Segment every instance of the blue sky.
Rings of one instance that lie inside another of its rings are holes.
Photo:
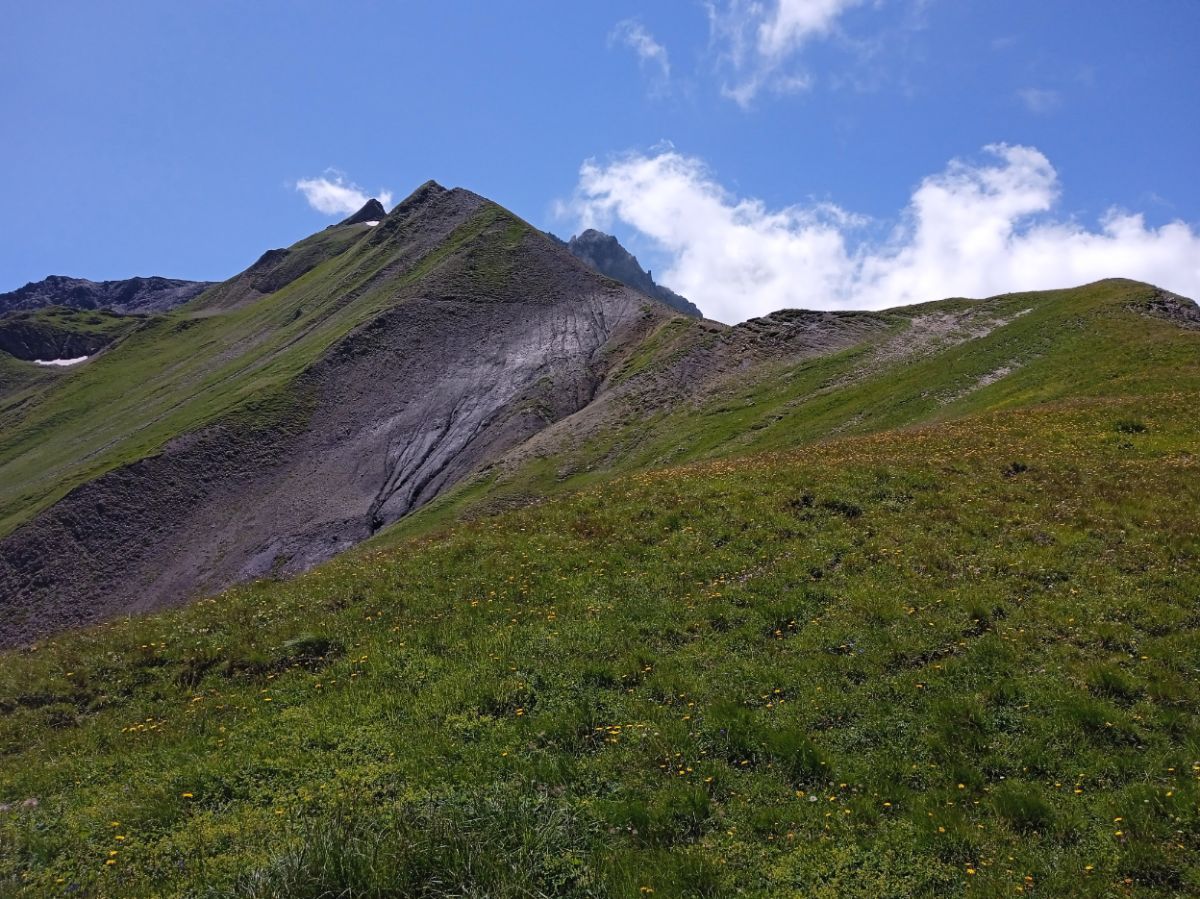
[[[785,0],[584,4],[427,2],[62,2],[10,8],[0,40],[1,291],[55,273],[102,279],[144,274],[214,279],[232,276],[269,247],[286,245],[333,220],[310,205],[297,183],[322,179],[399,199],[427,178],[470,188],[561,235],[593,223],[616,233],[666,282],[727,322],[781,306],[870,306],[1072,283],[1108,273],[1146,278],[1183,293],[1200,294],[1200,62],[1200,4],[1187,0],[1134,4],[1112,0]]]

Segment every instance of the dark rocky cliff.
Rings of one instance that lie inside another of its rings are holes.
[[[650,272],[642,268],[637,259],[624,248],[615,237],[593,229],[588,229],[565,244],[572,254],[600,273],[656,299],[679,312],[697,318],[702,317],[702,311],[690,301],[667,288],[655,282]]]

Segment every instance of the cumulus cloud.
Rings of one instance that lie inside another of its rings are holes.
[[[1036,148],[999,144],[986,147],[982,162],[956,160],[918,185],[894,227],[881,231],[868,220],[827,202],[772,209],[759,200],[739,197],[724,188],[703,162],[666,147],[649,154],[632,154],[604,164],[589,160],[582,166],[576,194],[559,209],[586,227],[610,228],[618,221],[642,234],[670,260],[659,280],[698,304],[708,316],[731,323],[782,308],[882,308],[957,296],[983,297],[1005,292],[1071,286],[1107,277],[1126,277],[1148,281],[1189,296],[1200,296],[1200,235],[1182,221],[1149,228],[1141,214],[1112,210],[1094,227],[1052,216],[1061,188],[1052,163]]]
[[[372,196],[357,185],[348,180],[343,172],[332,168],[326,170],[320,177],[300,179],[295,183],[295,189],[302,193],[312,208],[325,215],[348,215],[358,211]],[[382,190],[374,195],[386,207],[391,205],[393,194],[387,190]]]
[[[811,76],[793,68],[795,55],[810,41],[827,36],[833,31],[839,18],[849,9],[862,4],[863,0],[725,0],[710,0],[707,4],[712,37],[731,79],[723,86],[723,93],[743,106],[748,106],[762,90],[786,94],[806,90],[812,83]]]
[[[610,41],[618,43],[632,50],[643,66],[647,65],[657,69],[660,80],[664,84],[670,79],[671,69],[669,54],[665,46],[658,42],[644,26],[635,19],[628,19],[618,23],[610,37]]]

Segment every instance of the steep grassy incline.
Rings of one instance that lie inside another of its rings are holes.
[[[700,404],[707,426],[666,419],[622,458],[661,458],[674,428],[679,459],[805,437],[805,408],[828,423],[880,428],[779,451],[663,467],[606,481],[539,505],[438,530],[379,553],[359,549],[287,583],[262,582],[169,614],[118,622],[3,656],[0,688],[0,881],[9,895],[666,897],[1179,896],[1200,892],[1200,538],[1194,520],[1200,504],[1200,357],[1196,333],[1128,311],[1129,284],[1012,300],[1005,313],[1031,308],[976,344],[962,343],[872,378],[845,382],[848,360],[800,363],[757,392],[735,385]],[[1021,369],[967,392],[1016,358]],[[832,409],[831,390],[861,406]],[[925,422],[884,429],[885,420]]]

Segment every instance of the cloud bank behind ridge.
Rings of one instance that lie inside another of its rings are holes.
[[[667,148],[645,154],[635,153],[604,163],[584,162],[574,196],[559,206],[559,213],[586,227],[610,228],[618,221],[640,233],[670,261],[658,279],[698,304],[707,316],[732,323],[783,308],[837,309],[890,307],[956,296],[983,297],[1006,292],[1073,286],[1107,277],[1126,277],[1147,281],[1191,297],[1200,296],[1200,234],[1180,220],[1153,229],[1141,214],[1112,209],[1093,227],[1052,215],[1061,193],[1058,175],[1048,158],[1033,147],[997,144],[986,147],[981,161],[952,160],[943,171],[920,181],[894,229],[879,238],[864,218],[832,204],[795,205],[773,210],[757,199],[738,197],[723,187],[702,161]]]
[[[326,170],[320,177],[299,179],[295,185],[295,189],[302,193],[312,208],[325,215],[350,215],[362,208],[372,196],[378,199],[386,207],[391,207],[393,196],[390,190],[382,190],[374,195],[368,193],[356,184],[349,181],[343,172],[332,168]]]

